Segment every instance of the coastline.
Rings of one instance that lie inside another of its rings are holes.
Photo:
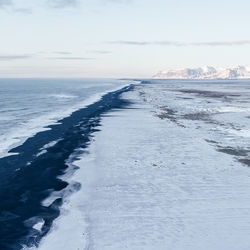
[[[77,110],[85,108],[90,105],[100,100],[102,97],[110,92],[114,92],[120,89],[129,85],[129,83],[122,84],[122,85],[103,92],[93,94],[88,98],[62,111],[59,111],[59,113],[52,112],[42,116],[35,118],[31,120],[27,123],[20,127],[16,128],[8,134],[8,136],[1,138],[2,142],[0,149],[0,158],[12,155],[11,150],[23,144],[28,138],[32,137],[38,133],[44,131],[48,130],[50,125],[55,125],[61,120],[72,115]],[[58,94],[55,96],[61,96]],[[5,144],[2,144],[4,140]],[[47,79],[50,80],[52,79]]]
[[[40,240],[49,230],[54,219],[60,215],[60,207],[63,203],[63,197],[58,197],[46,206],[40,203],[52,193],[60,191],[65,189],[69,184],[57,177],[64,175],[68,168],[68,159],[74,153],[73,158],[76,159],[79,154],[75,151],[81,148],[81,150],[87,147],[92,135],[98,128],[100,120],[100,115],[112,109],[122,107],[129,104],[119,99],[120,94],[133,88],[133,84],[115,91],[107,93],[94,103],[87,106],[74,112],[68,117],[66,117],[54,124],[47,127],[47,130],[39,132],[34,136],[29,138],[21,145],[11,150],[12,155],[0,159],[1,169],[1,203],[0,207],[2,224],[0,234],[2,239],[0,245],[4,249],[21,249],[25,247],[37,246]],[[72,193],[81,187],[78,183],[72,186]],[[42,154],[39,154],[44,145],[50,145]],[[53,140],[56,143],[50,144]],[[8,186],[12,187],[11,191]]]
[[[249,169],[238,160],[248,157],[247,147],[249,140],[247,133],[240,137],[229,132],[227,127],[241,117],[241,131],[244,132],[244,124],[249,122],[247,105],[248,95],[244,92],[245,86],[232,86],[218,85],[215,90],[211,86],[189,85],[180,85],[148,84],[136,86],[134,90],[123,94],[122,98],[132,103],[128,109],[118,109],[103,115],[100,123],[102,131],[96,132],[86,153],[72,163],[80,168],[75,174],[66,178],[72,183],[81,182],[82,188],[73,194],[62,207],[63,211],[62,216],[58,217],[50,233],[41,241],[40,250],[50,250],[64,247],[68,249],[108,250],[119,249],[147,250],[156,249],[163,250],[167,248],[175,250],[192,249],[216,250],[225,249],[232,250],[249,248],[250,243],[247,239],[250,232],[246,218],[250,218],[250,203],[248,197],[250,190]],[[240,131],[238,126],[235,131]]]

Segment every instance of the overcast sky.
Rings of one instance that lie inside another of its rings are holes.
[[[250,0],[212,0],[208,1],[198,0],[46,0],[0,0],[0,77],[140,77],[150,77],[160,70],[171,68],[196,67],[208,65],[228,67],[238,65],[250,65],[250,34],[249,30],[250,20]]]

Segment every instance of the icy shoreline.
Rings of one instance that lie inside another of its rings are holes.
[[[133,84],[116,91],[107,93],[98,101],[82,109],[76,111],[55,125],[49,126],[49,130],[43,131],[30,138],[20,146],[11,151],[17,154],[0,159],[1,170],[0,187],[1,204],[0,205],[0,218],[1,222],[0,235],[0,248],[7,249],[7,248],[20,249],[27,247],[37,246],[41,239],[49,231],[53,221],[60,215],[60,206],[70,193],[72,193],[80,189],[81,183],[69,183],[61,178],[66,173],[73,172],[78,168],[70,163],[71,161],[78,159],[78,155],[83,152],[88,145],[94,132],[98,130],[101,114],[105,113],[114,108],[121,108],[127,105],[127,102],[119,99],[120,94],[133,89]]]
[[[131,83],[125,82],[117,87],[114,87],[108,90],[93,94],[88,98],[76,104],[71,107],[68,107],[64,110],[57,110],[57,112],[52,112],[32,119],[28,121],[24,124],[8,132],[8,134],[1,135],[0,140],[1,138],[0,151],[0,158],[12,155],[16,154],[11,151],[12,149],[21,145],[29,138],[40,132],[44,131],[49,130],[48,126],[59,124],[57,123],[64,118],[70,116],[74,112],[80,109],[85,108],[90,105],[98,101],[105,95],[110,92],[116,91],[129,85]],[[73,98],[73,96],[58,94],[56,95],[51,95],[51,97],[60,98]]]
[[[82,187],[78,192],[72,194],[62,207],[62,214],[55,222],[52,230],[42,241],[39,249],[45,250],[66,249],[110,250],[125,249],[142,250],[164,249],[179,250],[188,249],[218,250],[225,249],[230,250],[249,249],[250,245],[249,235],[250,231],[249,221],[250,217],[250,172],[248,168],[249,154],[249,138],[246,130],[249,125],[249,85],[245,83],[241,85],[225,85],[173,84],[164,82],[160,83],[137,86],[134,91],[123,94],[123,98],[134,103],[129,109],[115,110],[101,117],[101,132],[96,132],[86,154],[79,160],[73,163],[80,168],[74,175],[65,177],[68,183],[81,183]]]

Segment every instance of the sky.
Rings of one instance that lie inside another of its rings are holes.
[[[0,77],[73,77],[148,78],[160,71],[166,69],[193,68],[207,65],[225,67],[230,67],[240,65],[250,65],[250,34],[249,30],[250,20],[250,0],[244,0],[142,0],[0,0]]]

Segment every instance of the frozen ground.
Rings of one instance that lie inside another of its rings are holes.
[[[70,196],[63,206],[62,214],[55,222],[50,234],[41,242],[40,249],[45,250],[70,249],[108,250],[250,250],[250,188],[249,149],[250,112],[249,108],[250,86],[247,82],[228,83],[228,82],[215,83],[183,82],[173,84],[169,81],[157,81],[156,83],[137,86],[134,91],[126,94],[122,97],[131,100],[135,103],[127,110],[116,110],[103,116],[101,131],[96,133],[87,153],[78,161],[73,163],[81,168],[72,175],[68,174],[64,178],[71,183],[81,183],[81,189]]]

